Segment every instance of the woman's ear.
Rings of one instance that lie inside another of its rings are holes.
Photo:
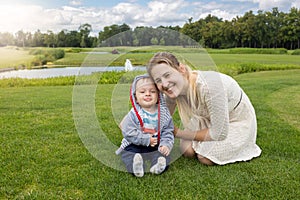
[[[178,71],[182,73],[183,74],[185,74],[187,70],[186,69],[185,65],[181,63],[179,65]]]

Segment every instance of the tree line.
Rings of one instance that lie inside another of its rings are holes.
[[[259,10],[255,15],[252,10],[247,12],[242,16],[237,16],[230,21],[210,15],[205,18],[195,21],[191,18],[182,26],[160,26],[156,28],[143,26],[132,28],[125,23],[121,25],[114,24],[106,27],[95,36],[91,36],[92,26],[87,23],[82,25],[76,30],[62,30],[56,34],[50,30],[43,34],[39,29],[34,33],[19,31],[14,36],[11,32],[0,33],[0,46],[13,45],[24,47],[81,47],[114,46],[136,46],[159,45],[190,45],[193,43],[190,39],[195,41],[204,47],[211,48],[230,48],[235,47],[266,48],[278,48],[295,49],[300,48],[300,10],[292,7],[288,13],[280,12],[278,8],[274,8],[270,11],[265,11]]]

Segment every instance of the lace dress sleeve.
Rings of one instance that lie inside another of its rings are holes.
[[[206,92],[204,98],[208,110],[208,114],[210,118],[210,124],[209,133],[210,137],[214,140],[223,140],[227,137],[229,124],[228,102],[227,98],[225,85],[222,83],[221,74],[220,74],[216,72],[205,72],[205,73],[201,75],[204,77],[202,77],[205,82],[206,88]]]

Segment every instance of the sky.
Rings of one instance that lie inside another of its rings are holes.
[[[271,11],[273,7],[278,7],[279,11],[288,13],[292,7],[300,8],[300,0],[215,0],[211,1],[205,0],[152,0],[148,1],[142,0],[5,0],[0,0],[0,32],[6,32],[15,33],[20,30],[27,32],[34,32],[38,30],[42,32],[46,32],[50,30],[56,33],[62,30],[78,30],[79,26],[86,23],[92,25],[93,32],[94,36],[106,26],[110,26],[114,24],[122,25],[124,22],[132,28],[139,26],[150,26],[154,27],[163,26],[175,26],[179,25],[181,27],[191,18],[195,21],[205,17],[209,14],[216,16],[225,20],[230,20],[237,16],[242,16],[251,9],[255,14],[258,10]]]

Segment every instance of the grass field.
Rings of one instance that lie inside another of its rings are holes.
[[[13,67],[11,68],[17,67],[20,65],[28,66],[33,58],[35,57],[33,56],[28,54],[28,51],[21,48],[11,47],[0,47],[0,69],[3,68],[8,68]]]
[[[270,55],[262,54],[228,54],[228,50],[221,50],[207,49],[209,50],[195,48],[167,47],[153,46],[155,47],[104,47],[92,49],[81,49],[80,53],[69,52],[69,48],[65,48],[66,53],[64,58],[54,61],[54,65],[77,66],[105,66],[110,65],[119,66],[123,66],[126,59],[130,59],[133,65],[146,65],[148,60],[152,57],[154,51],[170,51],[177,53],[190,63],[198,67],[223,68],[229,65],[254,64],[272,65],[270,66],[279,65],[284,65],[300,67],[300,56],[298,56],[287,54],[280,55],[268,54]],[[34,56],[28,54],[30,48],[22,49],[24,48],[8,47],[0,47],[0,68],[17,67],[20,65],[29,66],[34,57]],[[110,52],[116,48],[121,54],[111,54]],[[131,53],[137,50],[141,51],[145,50],[146,53]],[[100,52],[108,52],[108,54],[96,54]]]
[[[257,143],[262,149],[262,156],[251,161],[212,167],[202,166],[195,160],[181,157],[172,163],[168,171],[160,176],[155,176],[147,174],[142,178],[136,178],[127,173],[108,167],[91,155],[82,142],[74,124],[72,109],[73,86],[45,86],[0,88],[0,119],[1,123],[0,136],[1,151],[0,156],[0,199],[297,199],[300,195],[300,170],[299,166],[300,150],[299,106],[300,70],[288,70],[284,71],[272,71],[242,74],[234,77],[241,85],[249,96],[256,110],[258,122],[258,134]],[[112,95],[115,85],[98,85],[95,95],[95,105],[97,118],[101,127],[111,142],[117,145],[121,139],[121,134],[110,110],[111,106]],[[117,158],[112,151],[110,158],[113,163]],[[101,146],[95,146],[96,150],[102,151]]]

